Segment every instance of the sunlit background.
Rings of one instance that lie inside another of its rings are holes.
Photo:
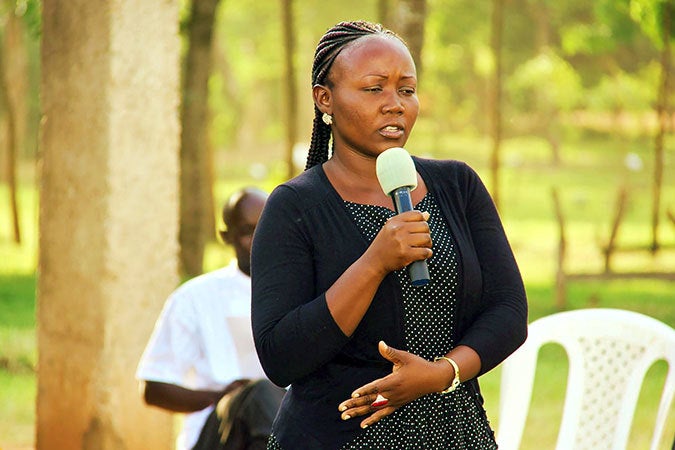
[[[673,114],[673,5],[667,0],[464,0],[210,1],[218,6],[213,16],[201,19],[213,22],[212,41],[189,42],[193,3],[183,0],[181,26],[185,54],[205,45],[207,58],[195,63],[208,68],[208,101],[191,107],[206,110],[208,142],[184,142],[184,154],[204,165],[208,176],[182,180],[182,189],[208,193],[194,197],[208,206],[206,215],[182,219],[200,221],[203,238],[182,243],[183,279],[225,264],[233,255],[214,238],[223,200],[238,187],[254,184],[269,190],[303,169],[313,115],[310,74],[315,44],[326,29],[342,20],[363,19],[382,22],[402,35],[410,45],[418,65],[421,113],[407,149],[414,155],[464,160],[476,169],[495,198],[524,277],[530,303],[530,320],[564,309],[611,307],[639,311],[675,327],[675,118]],[[0,1],[0,150],[2,172],[0,176],[0,449],[29,449],[34,445],[36,380],[35,285],[36,278],[40,101],[40,2],[36,0]],[[550,399],[528,424],[523,449],[553,449],[560,413],[565,367],[560,349],[551,348],[544,359],[534,394]],[[654,415],[649,412],[636,414],[629,449],[647,449]],[[482,378],[489,419],[498,424],[499,374],[499,368]],[[640,404],[653,411],[665,373],[664,365],[652,369],[654,381],[643,389]],[[200,88],[185,77],[185,94]],[[670,420],[666,436],[675,436],[675,420]],[[196,69],[185,63],[185,74]],[[566,246],[561,260],[561,236]]]

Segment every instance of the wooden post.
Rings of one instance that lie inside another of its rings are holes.
[[[663,46],[661,54],[661,80],[656,108],[658,123],[658,130],[655,139],[654,149],[655,153],[653,186],[652,189],[653,194],[652,215],[652,238],[651,249],[654,254],[660,247],[658,235],[662,184],[663,180],[664,152],[664,138],[666,131],[669,113],[668,109],[670,62],[670,43],[672,3],[667,1],[663,4]]]
[[[499,210],[500,204],[500,150],[502,129],[501,114],[502,52],[501,53],[503,22],[503,12],[504,4],[503,0],[493,0],[493,6],[491,28],[491,44],[494,61],[494,73],[491,81],[490,98],[490,120],[492,143],[491,163],[492,183],[492,195],[495,205]]]
[[[603,251],[605,257],[604,266],[604,272],[609,273],[612,271],[611,266],[611,259],[616,248],[616,242],[619,230],[625,211],[625,206],[627,202],[627,191],[625,187],[622,187],[619,192],[616,205],[616,212],[607,244]]]
[[[297,139],[297,118],[298,114],[296,73],[294,61],[295,45],[295,32],[293,10],[293,0],[282,0],[282,22],[284,49],[284,60],[285,78],[284,82],[285,90],[285,100],[286,108],[285,112],[286,142],[286,148],[287,178],[290,179],[295,175],[295,170],[293,156],[293,152]]]
[[[562,210],[558,193],[555,187],[552,190],[552,195],[555,214],[557,220],[559,232],[558,251],[556,276],[555,285],[555,305],[558,310],[564,310],[566,306],[566,275],[565,270],[566,248],[565,225]]]

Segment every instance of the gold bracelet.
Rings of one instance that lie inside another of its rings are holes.
[[[439,393],[443,394],[447,394],[454,391],[458,387],[460,383],[460,373],[459,368],[456,362],[452,359],[448,357],[444,356],[436,357],[435,356],[434,361],[443,360],[447,361],[453,368],[455,373],[454,378],[451,383],[449,387]]]

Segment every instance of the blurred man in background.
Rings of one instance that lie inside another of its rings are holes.
[[[136,375],[140,382],[145,403],[173,412],[186,413],[176,446],[177,450],[202,449],[264,449],[276,411],[285,391],[273,385],[265,379],[253,344],[250,320],[250,253],[252,236],[268,195],[257,188],[244,188],[234,193],[223,207],[223,220],[225,227],[219,234],[223,242],[232,246],[236,257],[228,266],[199,276],[186,282],[169,296],[159,317],[139,364]]]

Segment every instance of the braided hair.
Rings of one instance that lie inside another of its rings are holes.
[[[331,85],[328,75],[333,63],[341,51],[349,44],[363,36],[378,34],[397,37],[403,41],[396,33],[383,27],[382,25],[365,21],[353,21],[351,22],[341,22],[328,30],[320,40],[315,51],[312,73],[312,86],[319,84]],[[327,161],[329,156],[328,147],[331,135],[331,127],[323,122],[320,110],[314,105],[315,114],[310,145],[305,170]]]

